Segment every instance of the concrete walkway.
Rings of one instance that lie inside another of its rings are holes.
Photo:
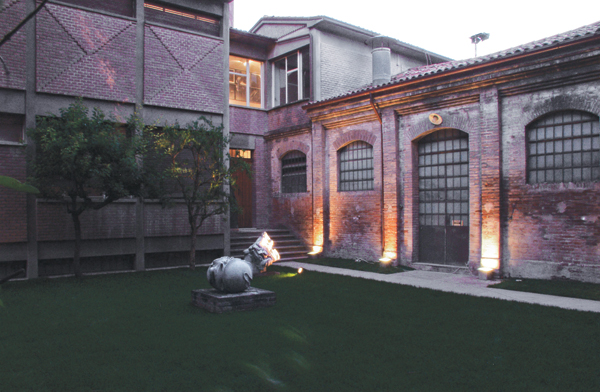
[[[442,291],[475,296],[493,298],[561,308],[574,310],[595,312],[600,313],[600,301],[588,300],[515,291],[491,288],[486,287],[499,282],[480,280],[473,276],[416,270],[393,274],[383,274],[345,269],[298,262],[278,262],[277,265],[296,269],[301,268],[307,270],[374,280]]]

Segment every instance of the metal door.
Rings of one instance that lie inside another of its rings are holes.
[[[469,244],[469,173],[468,150],[468,135],[460,130],[448,129],[433,133],[418,141],[419,200],[419,261],[438,264],[463,265],[468,262]]]

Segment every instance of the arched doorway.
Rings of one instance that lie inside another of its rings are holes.
[[[469,159],[468,134],[456,129],[444,129],[425,136],[418,143],[419,205],[419,262],[439,264],[458,265],[464,265],[468,262],[469,246]]]

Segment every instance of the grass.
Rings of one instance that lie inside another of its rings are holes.
[[[362,271],[386,274],[390,274],[413,270],[412,268],[404,266],[395,266],[378,262],[370,263],[363,260],[357,262],[353,259],[332,258],[326,257],[319,257],[317,258],[310,258],[301,260],[302,263],[316,264],[326,266],[348,269]]]
[[[510,290],[527,292],[544,294],[600,301],[600,284],[563,280],[547,280],[525,279],[508,279],[489,287]]]
[[[252,285],[277,292],[277,304],[273,307],[249,312],[212,314],[190,305],[191,290],[208,286],[204,270],[175,270],[34,281],[10,282],[2,286],[0,316],[0,391],[422,391],[479,390],[492,391],[538,391],[597,390],[600,383],[600,314],[573,311],[484,298],[479,298],[308,271],[299,275],[279,266],[280,275],[257,277]]]

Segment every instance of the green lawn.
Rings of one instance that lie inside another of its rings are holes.
[[[207,287],[205,269],[161,271],[86,277],[81,280],[59,279],[6,283],[0,292],[2,303],[0,310],[0,391],[411,391],[596,391],[600,385],[600,315],[447,293],[308,271],[298,275],[290,269],[271,267],[282,274],[255,278],[252,285],[277,292],[277,306],[256,311],[213,315],[190,305],[191,289]]]
[[[317,258],[312,258],[299,260],[299,262],[348,269],[362,271],[373,272],[385,274],[390,274],[413,270],[413,268],[400,265],[398,266],[394,266],[388,263],[388,264],[377,262],[367,262],[363,260],[358,261],[351,259],[334,258],[324,257],[319,257]]]
[[[508,279],[496,284],[488,287],[510,290],[544,294],[575,298],[588,299],[600,301],[600,284],[582,282],[565,280],[547,280],[525,279]]]

